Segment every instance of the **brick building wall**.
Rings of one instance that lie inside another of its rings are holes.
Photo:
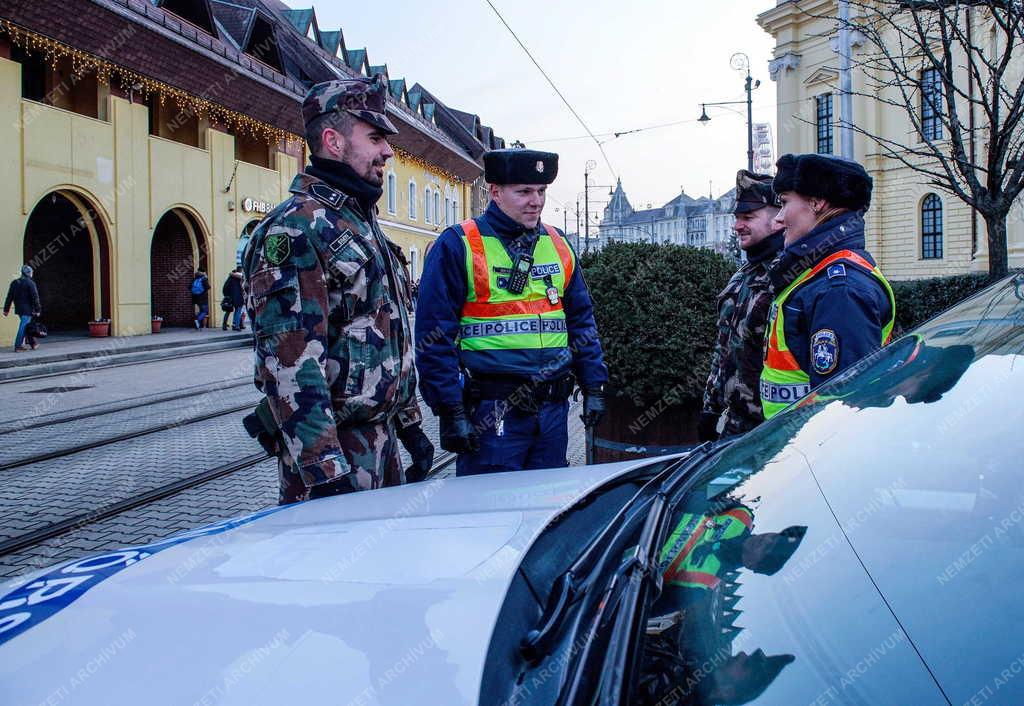
[[[179,219],[169,214],[159,222],[154,234],[151,252],[151,288],[152,314],[164,317],[163,327],[192,327],[193,311],[189,289],[195,269],[191,243]]]

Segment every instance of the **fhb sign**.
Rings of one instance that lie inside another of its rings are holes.
[[[265,214],[272,210],[273,206],[270,202],[249,198],[245,198],[242,203],[243,211]]]

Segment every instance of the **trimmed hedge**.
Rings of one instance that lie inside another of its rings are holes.
[[[657,245],[638,243],[615,243],[599,252],[583,255],[581,261],[594,303],[595,316],[611,380],[610,390],[615,396],[631,398],[636,404],[650,404],[662,400],[683,405],[701,402],[716,338],[718,295],[736,269],[736,264],[709,250],[676,245]]]
[[[967,274],[944,277],[896,282],[891,283],[896,297],[897,311],[896,332],[905,332],[910,330],[985,287],[989,282],[988,274]]]

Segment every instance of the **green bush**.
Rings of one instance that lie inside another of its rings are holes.
[[[984,274],[967,274],[953,276],[897,282],[892,283],[897,305],[896,332],[905,332],[910,330],[983,288],[988,284],[988,276]]]
[[[611,380],[610,390],[615,396],[631,398],[636,404],[649,404],[664,400],[679,404],[691,404],[702,399],[716,337],[717,296],[735,270],[736,265],[713,251],[682,246],[620,243],[610,245],[599,252],[582,256],[581,261],[594,303],[595,315]]]

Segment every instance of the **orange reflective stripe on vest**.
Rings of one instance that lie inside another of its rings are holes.
[[[474,219],[462,222],[461,227],[467,238],[471,250],[473,266],[473,278],[477,303],[486,303],[490,296],[489,271],[486,254],[479,228]]]

